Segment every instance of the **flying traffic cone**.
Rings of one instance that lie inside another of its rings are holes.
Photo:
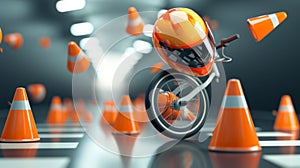
[[[21,34],[19,33],[11,33],[13,34],[9,34],[5,35],[4,39],[5,43],[12,47],[12,48],[16,49],[20,48],[23,44],[23,38]]]
[[[261,149],[251,115],[248,108],[241,85],[239,80],[235,79],[232,79],[228,81],[226,90],[221,107],[218,118],[219,120],[215,127],[211,141],[208,149],[212,151],[244,152],[260,151]]]
[[[37,130],[35,122],[30,106],[26,92],[25,88],[20,87],[16,89],[12,104],[6,120],[6,122],[1,136],[0,141],[5,142],[28,142],[39,141],[40,139]]]
[[[64,117],[64,113],[62,111],[62,107],[61,100],[59,96],[54,96],[52,99],[52,100],[49,112],[48,111],[47,123],[52,124],[63,124],[65,122]]]
[[[265,15],[260,16],[247,19],[248,26],[252,35],[257,42],[261,41],[262,39],[270,33],[280,24],[287,18],[287,14],[284,12],[277,12],[277,13]]]
[[[49,37],[45,36],[43,37],[41,37],[38,41],[39,45],[43,48],[48,49],[50,47],[51,43],[51,41]]]
[[[117,116],[115,122],[113,126],[114,130],[113,133],[116,134],[127,134],[131,135],[134,134],[138,134],[140,133],[140,129],[138,125],[134,120],[132,105],[129,95],[124,95],[121,100],[121,103],[118,115]]]
[[[128,10],[128,23],[126,28],[126,32],[131,35],[136,36],[141,35],[143,33],[144,23],[137,11],[136,8],[132,7],[131,6]]]
[[[153,65],[152,66],[150,71],[153,75],[154,74],[158,72],[163,68],[164,64],[161,62],[157,63]]]
[[[79,47],[76,43],[72,41],[73,42],[69,42],[68,47],[68,56],[67,67],[70,72],[75,73],[80,73],[85,71],[89,68],[90,64],[90,62],[87,56]]]
[[[277,115],[274,125],[274,129],[279,130],[298,130],[299,128],[299,122],[295,111],[293,105],[291,97],[288,95],[283,95],[281,99],[280,104]]]
[[[178,97],[172,93],[170,92],[164,92],[166,93],[161,93],[158,95],[159,109],[159,110],[164,118],[169,122],[172,123],[172,120],[175,120],[181,118],[185,120],[192,121],[195,119],[195,115],[186,107],[185,106],[184,110],[176,110],[171,107],[171,105],[173,102],[173,101],[178,99]]]
[[[44,99],[46,95],[46,89],[44,85],[42,84],[32,84],[28,86],[27,85],[27,89],[29,93],[30,97],[34,102],[38,103],[44,100]]]
[[[111,100],[106,100],[103,105],[104,105],[102,113],[101,122],[107,123],[111,125],[113,125],[115,122],[116,118],[118,114],[118,113],[115,107],[115,103]]]

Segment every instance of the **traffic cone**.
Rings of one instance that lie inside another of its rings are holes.
[[[154,74],[158,72],[163,68],[164,64],[161,62],[157,63],[153,65],[152,66],[150,71],[153,75]]]
[[[270,33],[280,24],[287,18],[287,14],[284,12],[277,12],[277,13],[265,15],[260,16],[247,19],[248,26],[252,35],[257,42],[261,41],[262,39]]]
[[[47,123],[52,124],[63,124],[65,122],[64,117],[64,113],[62,111],[62,107],[61,100],[59,96],[54,96],[52,99],[52,100],[49,112],[48,111]]]
[[[63,101],[63,106],[65,107],[66,113],[66,121],[67,121],[72,118],[74,110],[72,100],[69,98],[65,98]]]
[[[20,87],[16,89],[12,104],[4,127],[0,141],[5,142],[28,142],[39,141],[40,139],[37,130],[35,122],[30,106],[26,92],[25,88]]]
[[[31,99],[35,102],[38,103],[43,101],[46,95],[46,89],[44,85],[42,84],[30,84],[32,85],[28,85],[27,88],[29,94]]]
[[[134,110],[133,112],[135,120],[138,124],[141,129],[143,129],[144,128],[146,123],[149,121],[147,113],[145,106],[145,102],[144,99],[145,101],[144,95],[139,95],[134,101]]]
[[[88,110],[87,112],[86,106],[84,100],[80,99],[78,101],[77,99],[76,106],[78,108],[76,108],[79,118],[81,117],[85,122],[91,122],[92,120],[92,116],[90,112]]]
[[[129,95],[124,95],[121,100],[121,106],[119,110],[119,112],[116,118],[115,122],[113,126],[114,130],[113,131],[114,134],[138,134],[140,133],[140,129],[138,125],[134,120],[132,105]]]
[[[136,8],[132,7],[131,6],[128,10],[128,23],[126,28],[126,32],[131,35],[136,36],[141,35],[143,33],[144,23],[137,11]]]
[[[73,42],[69,42],[68,47],[68,56],[67,67],[70,72],[75,73],[80,73],[85,71],[89,68],[90,64],[90,62],[87,56],[79,47],[76,43],[72,41]]]
[[[51,41],[49,37],[45,36],[40,38],[39,38],[38,42],[41,47],[45,49],[48,49],[50,47],[51,43]]]
[[[208,149],[212,151],[220,151],[239,152],[243,152],[260,151],[261,149],[251,115],[248,108],[241,85],[239,80],[235,79],[232,79],[228,81],[226,90],[221,107],[218,118],[219,120],[215,127],[211,141]]]
[[[12,48],[16,49],[20,48],[23,44],[23,38],[21,34],[19,33],[11,33],[13,34],[9,34],[5,35],[4,39],[5,43],[12,47]]]
[[[113,125],[115,122],[116,118],[118,114],[118,113],[115,107],[115,103],[114,102],[110,100],[106,100],[105,102],[104,100],[104,105],[102,113],[101,122],[107,123],[111,125]]]
[[[293,105],[291,97],[288,95],[283,95],[281,99],[280,104],[277,115],[274,125],[274,129],[279,130],[298,130],[299,128],[299,122],[295,111]]]
[[[161,93],[158,95],[159,109],[159,110],[164,118],[170,123],[177,119],[182,118],[189,121],[193,121],[195,118],[195,116],[186,106],[184,110],[176,110],[171,107],[171,105],[173,102],[173,101],[178,99],[178,97],[172,93],[171,92],[167,92],[165,93]]]

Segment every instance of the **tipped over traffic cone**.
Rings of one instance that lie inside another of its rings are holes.
[[[216,151],[242,152],[260,151],[261,149],[251,115],[248,108],[241,85],[239,80],[235,79],[232,79],[228,81],[226,90],[221,107],[218,118],[219,120],[213,133],[210,144],[208,148],[209,150]]]
[[[21,34],[19,33],[11,33],[13,34],[9,34],[5,35],[4,39],[5,43],[12,47],[12,48],[16,49],[20,48],[23,44],[23,38]]]
[[[48,111],[47,123],[52,124],[61,124],[65,122],[64,115],[63,110],[62,112],[62,107],[61,100],[59,96],[54,96],[52,99],[52,100],[49,112]]]
[[[25,88],[20,87],[16,89],[12,104],[4,127],[0,141],[5,142],[26,142],[39,141],[40,139],[37,130],[35,122],[30,106],[26,92]]]
[[[140,133],[140,129],[138,125],[134,120],[132,105],[129,95],[124,95],[121,100],[121,103],[118,115],[117,116],[115,122],[113,126],[114,130],[113,133],[118,134],[136,134]]]
[[[48,49],[50,47],[51,43],[51,41],[49,37],[45,36],[43,37],[41,37],[38,41],[39,45],[43,48]]]
[[[42,84],[32,84],[28,86],[27,89],[29,93],[30,97],[34,102],[38,103],[44,100],[44,99],[46,95],[46,89],[44,85]]]
[[[118,113],[115,107],[115,103],[111,100],[106,100],[105,102],[104,100],[104,105],[102,113],[101,122],[105,122],[111,125],[113,125],[115,122],[116,118],[118,114]]]
[[[68,47],[68,56],[67,67],[70,72],[75,73],[80,73],[86,71],[89,67],[90,66],[90,62],[87,56],[79,47],[75,42],[69,42]]]
[[[261,41],[262,39],[270,33],[280,24],[287,18],[287,14],[284,12],[277,12],[277,13],[255,17],[248,19],[247,20],[248,26],[252,34],[252,35],[257,42]]]
[[[159,110],[164,118],[165,119],[169,122],[172,123],[171,121],[174,120],[181,118],[185,120],[192,121],[195,119],[195,115],[186,107],[185,106],[184,110],[176,110],[171,107],[171,105],[173,102],[173,101],[178,99],[178,97],[172,93],[171,92],[167,92],[165,93],[161,93],[158,95],[159,109]]]
[[[143,33],[144,23],[137,11],[136,8],[132,7],[131,6],[128,10],[128,23],[126,28],[126,32],[131,35],[136,36],[141,35]]]
[[[281,99],[280,104],[277,115],[274,125],[274,129],[279,130],[298,130],[299,128],[299,122],[295,111],[293,105],[291,97],[288,95],[283,95]]]

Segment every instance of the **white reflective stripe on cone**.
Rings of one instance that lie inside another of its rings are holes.
[[[62,110],[62,106],[60,105],[51,105],[51,110]]]
[[[68,60],[72,62],[76,62],[85,57],[86,57],[85,53],[82,52],[84,51],[80,51],[80,53],[76,56],[70,56],[69,55]]]
[[[248,108],[247,103],[244,96],[224,96],[222,103],[221,108]]]
[[[280,112],[294,112],[294,107],[292,106],[280,106],[278,110]]]
[[[132,112],[133,110],[132,111],[132,106],[121,106],[120,108],[120,112]]]
[[[28,100],[14,100],[12,103],[10,110],[31,110],[30,105]]]
[[[104,109],[104,110],[109,111],[115,111],[115,108],[112,106],[106,106]]]
[[[272,14],[268,15],[271,20],[272,24],[273,24],[273,28],[277,27],[279,24],[279,22],[276,14]]]
[[[138,18],[133,21],[128,21],[128,25],[131,26],[136,26],[144,22],[142,20],[139,16]]]

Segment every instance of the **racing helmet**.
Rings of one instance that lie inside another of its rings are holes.
[[[190,9],[186,8],[174,8],[169,10],[165,13],[160,16],[156,22],[154,26],[153,34],[152,39],[156,50],[164,62],[174,69],[180,72],[185,73],[189,75],[200,77],[205,76],[211,72],[214,61],[216,49],[215,48],[215,44],[213,36],[206,22],[196,13]]]

